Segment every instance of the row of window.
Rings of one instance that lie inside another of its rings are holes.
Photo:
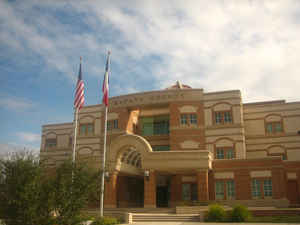
[[[216,200],[224,200],[235,199],[236,191],[235,185],[235,181],[233,180],[220,180],[215,182],[215,194]],[[252,198],[257,199],[265,198],[268,197],[272,197],[272,180],[270,179],[252,179],[251,188],[251,190]]]

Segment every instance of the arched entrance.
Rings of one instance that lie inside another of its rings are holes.
[[[105,204],[111,207],[144,207],[144,175],[143,162],[147,156],[148,153],[152,152],[150,144],[143,138],[139,136],[126,134],[119,136],[111,142],[108,153],[108,163],[107,167],[111,175],[110,182],[106,181],[106,196]]]

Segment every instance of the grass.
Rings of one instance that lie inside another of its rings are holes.
[[[300,216],[298,215],[292,216],[288,215],[290,216],[269,216],[257,217],[253,217],[247,222],[264,223],[300,223]]]

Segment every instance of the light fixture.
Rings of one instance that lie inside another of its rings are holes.
[[[149,172],[150,171],[146,170],[144,171],[144,175],[147,181],[149,181]]]
[[[105,177],[105,179],[108,183],[110,179],[110,175],[108,171],[106,171],[104,175]]]

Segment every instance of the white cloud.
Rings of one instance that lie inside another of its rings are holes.
[[[77,69],[71,67],[74,63],[73,58],[80,53],[86,55],[87,60],[84,68],[88,70],[87,74],[92,75],[99,74],[104,69],[104,65],[99,64],[99,53],[103,56],[108,49],[112,49],[112,60],[119,69],[120,73],[115,84],[115,94],[125,94],[123,89],[125,81],[128,90],[142,91],[148,88],[150,79],[154,88],[164,88],[178,80],[194,87],[203,88],[207,91],[215,91],[227,89],[241,89],[245,101],[269,100],[278,98],[292,100],[299,100],[298,91],[300,84],[300,69],[298,65],[300,48],[300,2],[290,0],[266,1],[157,1],[74,1],[69,3],[48,1],[28,1],[20,6],[24,11],[16,10],[8,4],[0,3],[2,18],[6,18],[4,30],[6,37],[12,36],[10,46],[19,47],[16,40],[20,39],[33,51],[42,56],[49,67],[53,67],[62,72],[68,77],[74,80]],[[78,24],[64,24],[56,17],[55,13],[43,15],[33,7],[36,6],[49,10],[64,9],[67,14],[76,15],[80,13],[81,22],[89,28],[79,32],[72,31]],[[24,21],[23,11],[37,18],[30,23]],[[153,57],[158,57],[155,62],[148,62]]]
[[[41,138],[39,134],[32,133],[30,132],[18,132],[17,135],[22,141],[27,142],[39,142]]]
[[[7,96],[0,96],[0,108],[4,108],[10,110],[16,111],[18,112],[27,110],[32,108],[36,105],[34,103],[27,99],[17,97]]]

